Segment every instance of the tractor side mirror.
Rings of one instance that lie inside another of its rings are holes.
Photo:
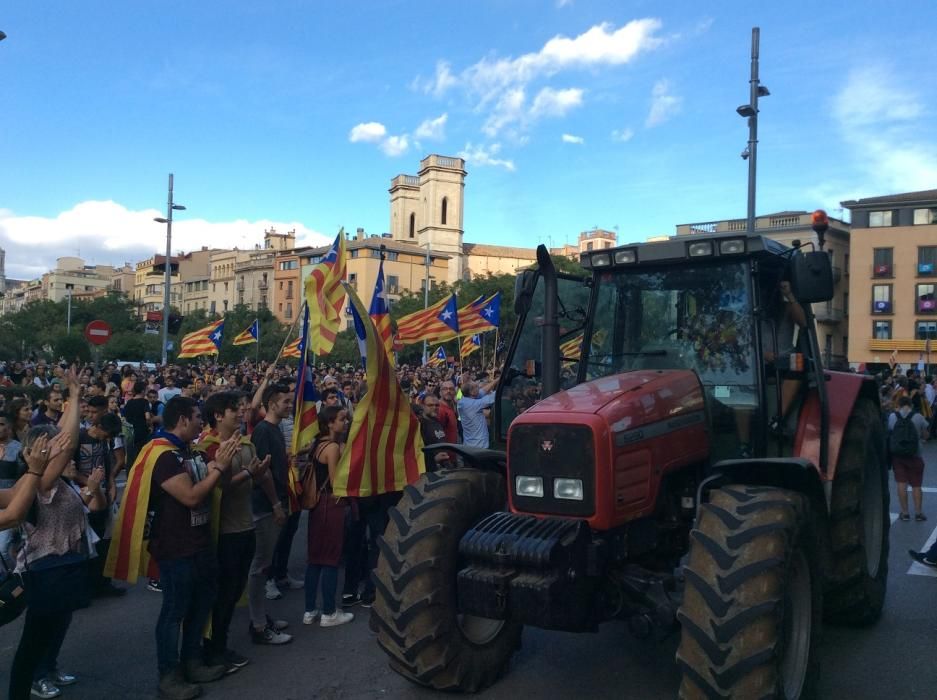
[[[802,304],[810,304],[832,300],[834,293],[834,285],[831,261],[828,254],[822,251],[806,252],[799,252],[793,256],[791,263],[791,287],[794,297]]]
[[[534,269],[528,269],[523,271],[515,278],[514,307],[515,315],[520,316],[529,311],[536,286],[538,274],[538,270]]]

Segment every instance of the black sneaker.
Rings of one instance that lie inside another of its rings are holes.
[[[226,674],[231,674],[244,667],[250,663],[250,659],[232,650],[226,650],[223,655]]]
[[[254,644],[271,645],[282,645],[292,641],[292,636],[283,632],[278,631],[268,625],[261,631],[256,630],[252,624],[249,625],[251,640]]]
[[[373,593],[366,593],[359,597],[363,608],[369,609],[373,606],[375,597]]]
[[[362,604],[362,599],[360,595],[356,593],[357,594],[342,594],[342,607],[346,609],[351,608],[357,605]]]
[[[162,591],[161,585],[159,579],[149,579],[147,585],[147,589],[154,592],[161,593]]]
[[[915,561],[923,565],[928,567],[937,569],[937,561],[933,561],[928,558],[927,557],[924,552],[917,552],[913,550],[908,550],[910,557]]]

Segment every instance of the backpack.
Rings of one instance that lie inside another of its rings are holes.
[[[913,421],[913,413],[903,418],[899,413],[895,413],[896,421],[889,437],[889,448],[892,455],[908,457],[916,456],[919,451],[919,433]]]

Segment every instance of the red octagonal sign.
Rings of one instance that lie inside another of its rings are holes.
[[[112,334],[112,330],[109,324],[102,320],[94,320],[87,324],[84,331],[85,338],[91,343],[95,345],[102,345],[108,342]]]

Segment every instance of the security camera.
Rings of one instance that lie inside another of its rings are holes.
[[[740,156],[743,160],[747,160],[750,156],[750,151],[748,147],[747,147],[741,152]]]

